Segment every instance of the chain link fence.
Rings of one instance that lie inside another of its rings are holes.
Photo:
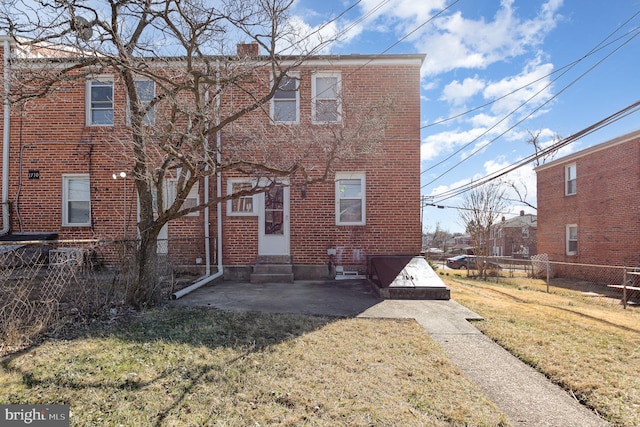
[[[13,347],[27,345],[66,316],[94,317],[103,315],[123,305],[129,287],[137,277],[139,261],[137,257],[139,240],[61,240],[57,241],[22,241],[0,242],[0,345]],[[206,251],[204,238],[166,239],[158,242],[157,283],[161,298],[168,299],[170,294],[189,284],[204,274],[207,254],[210,254],[210,264],[215,266],[215,238],[210,240],[210,250]]]
[[[620,304],[624,306],[640,306],[640,265],[632,267],[599,265],[558,262],[549,259],[546,254],[534,255],[529,259],[519,259],[503,257],[486,257],[488,267],[484,273],[486,280],[499,282],[506,281],[517,286],[528,286],[536,283],[545,285],[548,292],[552,289],[575,291],[586,297],[592,297],[606,303]],[[457,273],[463,276],[478,277],[478,270],[474,268],[461,270]],[[432,262],[439,268],[447,269],[446,257]]]

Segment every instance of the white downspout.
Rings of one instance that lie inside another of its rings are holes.
[[[2,228],[0,231],[0,235],[4,235],[8,233],[10,229],[10,216],[8,199],[9,195],[9,162],[10,126],[10,68],[9,61],[11,52],[9,39],[5,37],[4,41],[3,76],[4,80],[3,125],[3,140],[2,163],[2,197],[1,201],[2,209]]]
[[[187,294],[207,284],[223,275],[222,248],[222,203],[218,202],[216,206],[217,212],[217,272],[211,276],[210,251],[210,246],[209,241],[210,233],[209,206],[206,207],[204,213],[204,224],[206,264],[206,270],[205,274],[200,280],[185,288],[172,294],[170,299],[178,299]],[[221,163],[221,155],[220,151],[221,143],[221,134],[219,130],[216,134],[216,156],[217,164]],[[205,175],[204,181],[205,203],[209,202],[209,176]],[[220,121],[219,112],[221,102],[219,92],[216,101],[216,125],[219,125]],[[222,189],[222,180],[221,173],[217,171],[217,195],[220,196]],[[219,60],[216,65],[218,69],[217,73],[218,84],[217,88],[219,91]],[[208,101],[209,93],[208,90],[204,95]]]

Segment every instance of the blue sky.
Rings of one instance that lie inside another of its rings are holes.
[[[333,19],[355,4],[346,14],[322,28],[321,34],[329,37],[342,32],[341,41],[332,44],[325,53],[344,54],[378,54],[390,48],[389,53],[426,53],[427,58],[422,69],[421,94],[422,145],[421,150],[422,196],[434,196],[433,201],[448,208],[425,207],[423,231],[433,231],[437,223],[443,229],[453,232],[465,230],[457,211],[451,207],[460,206],[461,197],[443,198],[445,192],[486,176],[533,153],[533,147],[527,143],[528,131],[539,132],[542,144],[552,144],[554,136],[567,137],[639,100],[640,88],[640,0],[548,0],[419,0],[297,0],[293,10],[293,23],[304,31],[310,31]],[[640,128],[640,113],[634,113],[563,148],[556,158]],[[526,189],[529,203],[535,205],[535,174],[531,166],[525,166],[504,177]],[[535,214],[532,208],[514,204],[507,210],[515,215],[521,210]]]

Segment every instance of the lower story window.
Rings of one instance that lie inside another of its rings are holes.
[[[249,194],[249,195],[238,196],[232,199],[227,201],[227,214],[231,216],[252,216],[256,215],[255,210],[253,195]],[[228,181],[228,195],[234,195],[244,191],[251,191],[254,187],[254,183],[250,181],[233,179]]]
[[[190,190],[181,207],[181,210],[195,207],[199,205],[199,184],[196,182]],[[177,187],[178,179],[174,178],[168,178],[166,187],[167,191],[167,195],[166,199],[167,206],[171,206],[174,202],[176,198],[178,190]],[[199,216],[199,211],[193,211],[185,216]]]
[[[577,225],[574,224],[566,226],[566,255],[577,255],[578,247],[578,229]]]
[[[366,225],[366,191],[365,174],[362,172],[340,172],[336,174],[336,225]]]
[[[91,225],[90,186],[90,180],[89,175],[79,174],[71,174],[62,176],[63,192],[62,198],[63,200],[62,213],[64,226],[87,226]]]

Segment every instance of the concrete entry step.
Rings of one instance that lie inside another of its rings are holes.
[[[287,255],[271,255],[269,256],[258,256],[256,263],[253,267],[253,271],[250,277],[250,282],[254,284],[263,283],[293,283],[294,277],[291,256]]]
[[[289,255],[259,255],[256,260],[256,265],[261,264],[292,264],[292,257]]]
[[[293,268],[291,264],[257,264],[253,266],[253,274],[289,274],[293,273]]]

